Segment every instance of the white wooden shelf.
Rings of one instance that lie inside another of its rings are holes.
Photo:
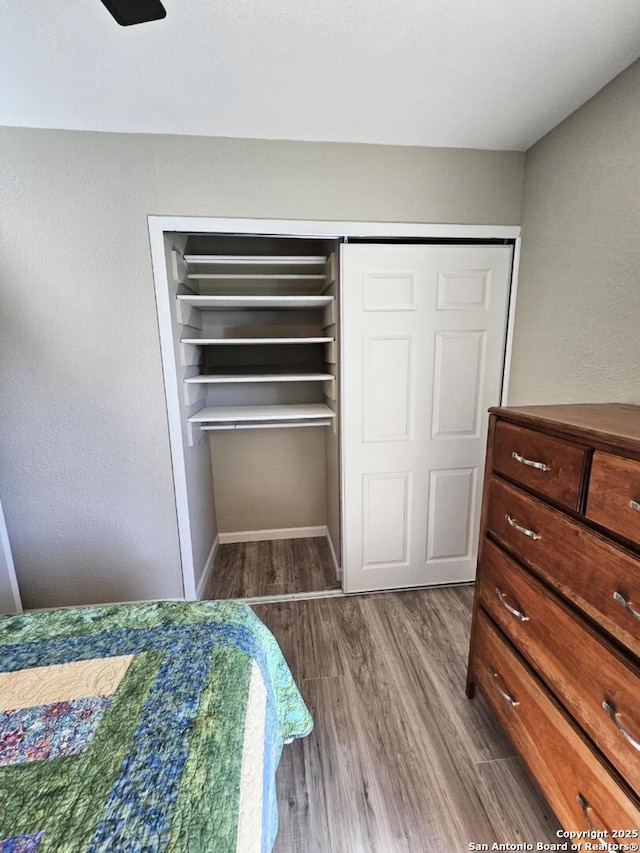
[[[334,296],[318,295],[299,295],[295,296],[261,295],[181,295],[176,296],[178,300],[191,306],[203,310],[263,309],[310,309],[323,308],[334,300]]]
[[[331,425],[331,420],[327,419],[313,419],[309,420],[289,421],[280,421],[245,423],[199,424],[199,430],[204,431],[241,430],[264,429],[299,428],[308,427],[322,427]]]
[[[333,337],[318,336],[308,337],[275,337],[262,336],[258,337],[236,338],[231,337],[221,338],[182,338],[180,343],[195,345],[246,345],[269,344],[304,344],[327,343],[334,341]]]
[[[326,404],[317,403],[315,404],[291,404],[215,407],[206,407],[188,418],[189,423],[202,424],[219,424],[224,423],[302,421],[315,420],[329,420],[335,417],[335,413]]]
[[[252,265],[269,266],[286,266],[290,265],[301,266],[318,266],[326,263],[327,256],[277,256],[207,255],[185,255],[184,260],[187,264],[220,265],[231,265],[248,266]]]
[[[330,381],[336,379],[331,373],[307,373],[301,372],[295,373],[273,372],[253,373],[203,374],[186,378],[184,382],[190,384],[217,384],[240,383],[261,383],[284,382],[311,382]]]
[[[327,345],[324,362],[334,363],[335,337],[330,333],[336,314],[336,296],[326,292],[329,286],[327,256],[281,255],[224,255],[188,254],[184,256],[187,278],[181,278],[184,285],[176,300],[177,316],[183,327],[184,365],[196,365],[204,346],[241,346],[322,344]],[[246,401],[245,405],[207,406],[188,417],[190,436],[200,431],[325,427],[332,424],[337,414],[325,403],[256,404],[258,400],[275,399],[264,387],[261,392],[258,383],[324,383],[325,393],[334,400],[336,380],[326,365],[305,363],[305,359],[292,360],[293,349],[283,363],[265,364],[266,352],[244,360],[239,350],[231,349],[229,360],[231,364],[199,367],[206,372],[184,378],[184,392],[189,403],[207,387],[243,384],[244,393],[238,387],[234,393],[235,401]],[[206,312],[243,312],[243,319],[219,313],[210,325],[198,310]],[[305,320],[290,313],[278,321],[275,313],[288,310],[317,311],[318,315],[307,314]],[[289,388],[294,399],[313,397],[294,385]],[[236,363],[243,360],[253,362],[245,366]],[[271,312],[261,318],[257,312]],[[192,286],[187,279],[196,281]]]
[[[259,281],[270,280],[319,281],[325,281],[327,277],[323,274],[291,273],[243,273],[239,274],[235,273],[188,273],[188,279],[196,279],[243,280]]]

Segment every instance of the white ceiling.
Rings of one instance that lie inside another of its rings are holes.
[[[640,2],[636,0],[163,0],[168,14],[164,20],[127,28],[119,27],[98,0],[0,0],[0,124],[39,127],[307,140],[319,140],[525,150],[640,55]]]

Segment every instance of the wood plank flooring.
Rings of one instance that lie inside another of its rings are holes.
[[[557,842],[557,823],[479,693],[472,702],[464,696],[473,589],[469,586],[382,594],[255,605],[255,611],[274,633],[313,715],[316,727],[310,737],[285,747],[278,775],[279,832],[274,853],[450,853],[469,850],[469,843],[519,842]]]
[[[325,591],[339,588],[326,537],[305,538],[226,544],[220,546],[213,566],[212,577],[204,598],[213,599],[244,598],[305,592]]]

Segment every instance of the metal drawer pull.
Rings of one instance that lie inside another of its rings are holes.
[[[500,602],[507,611],[517,618],[522,622],[529,621],[529,618],[520,611],[511,606],[506,600],[504,595],[500,589],[496,586],[496,594]]]
[[[527,528],[521,526],[517,524],[515,520],[507,513],[505,515],[505,519],[509,525],[519,532],[535,540],[539,539],[540,537],[537,533]]]
[[[501,697],[513,707],[519,706],[519,702],[512,697],[505,691],[500,687],[496,680],[499,676],[493,669],[492,667],[489,667],[489,672],[492,678],[492,683],[494,687]]]
[[[524,465],[540,470],[544,472],[551,470],[550,466],[547,466],[545,463],[529,460],[523,457],[514,450],[511,455],[515,460]]]
[[[578,793],[576,800],[580,807],[583,813],[585,819],[590,830],[594,831],[596,828],[591,819],[588,812],[589,805],[582,795]]]
[[[617,590],[613,595],[613,599],[624,607],[635,619],[640,621],[640,612],[634,609],[628,600],[620,593]]]
[[[629,507],[633,510],[640,512],[640,502],[637,501],[633,499],[632,498],[629,502]]]
[[[605,699],[602,704],[602,708],[608,713],[615,726],[623,736],[636,750],[640,751],[640,742],[635,739],[620,723],[617,718],[617,713],[615,707]]]

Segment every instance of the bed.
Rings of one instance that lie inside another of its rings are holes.
[[[235,602],[166,602],[53,610],[0,617],[0,853],[107,851],[184,851],[190,853],[247,853],[272,850],[277,828],[275,773],[284,743],[309,734],[313,723],[273,636],[246,605]]]

